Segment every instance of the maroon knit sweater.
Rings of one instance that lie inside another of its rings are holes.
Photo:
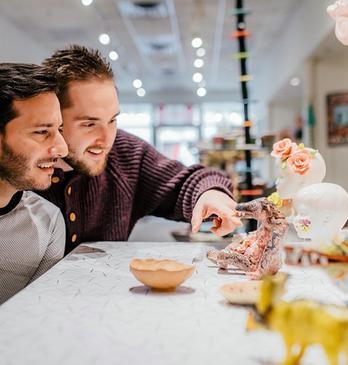
[[[197,200],[202,193],[212,188],[220,190],[230,195],[232,190],[231,181],[220,172],[200,165],[186,167],[177,161],[168,159],[155,150],[152,146],[140,139],[119,129],[114,145],[108,157],[106,169],[100,176],[90,177],[72,171],[64,173],[61,169],[56,169],[52,181],[52,186],[47,190],[39,193],[44,197],[58,206],[62,211],[67,227],[67,237],[66,254],[82,242],[95,241],[126,241],[138,219],[147,215],[152,215],[175,220],[189,221],[194,207]]]

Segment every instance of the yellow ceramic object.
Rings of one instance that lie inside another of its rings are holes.
[[[194,265],[183,264],[174,260],[166,259],[133,259],[130,264],[130,269],[133,274],[140,282],[149,287],[158,290],[175,290],[175,288],[181,284],[191,276],[195,268]]]
[[[286,350],[286,356],[282,364],[287,365],[299,365],[307,347],[314,345],[321,345],[327,356],[328,361],[330,365],[338,365],[340,354],[345,354],[346,358],[345,364],[348,364],[348,311],[347,307],[324,304],[309,300],[296,300],[288,302],[282,301],[281,298],[287,278],[286,274],[282,273],[278,273],[275,277],[265,277],[261,285],[260,295],[256,307],[255,312],[250,314],[247,323],[247,329],[267,328],[281,334],[283,338]]]
[[[258,300],[260,291],[261,281],[252,280],[254,281],[233,282],[226,284],[220,287],[219,291],[230,303],[235,304],[239,304],[243,305],[250,304],[256,304]]]

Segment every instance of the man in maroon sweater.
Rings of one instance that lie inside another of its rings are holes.
[[[117,92],[113,80],[113,73],[109,64],[95,51],[79,46],[74,46],[56,52],[43,62],[58,78],[60,89],[58,96],[60,101],[64,125],[63,134],[69,149],[69,154],[55,171],[50,189],[41,194],[60,208],[67,224],[67,239],[66,254],[82,242],[106,240],[112,241],[127,240],[137,220],[147,215],[152,215],[175,220],[191,221],[194,231],[198,230],[202,221],[212,215],[216,216],[212,231],[219,235],[224,235],[234,230],[241,222],[232,215],[235,203],[231,198],[231,182],[221,173],[198,164],[187,168],[179,162],[166,158],[144,141],[121,130],[117,132],[116,121],[120,110]]]

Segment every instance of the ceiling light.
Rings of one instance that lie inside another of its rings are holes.
[[[201,48],[197,49],[196,53],[197,57],[204,57],[206,53],[206,50],[204,48]]]
[[[140,97],[144,97],[146,93],[146,92],[143,88],[139,88],[138,90],[137,88],[137,95]]]
[[[142,81],[138,79],[135,79],[133,82],[133,86],[138,89],[142,87]]]
[[[99,42],[104,45],[106,45],[110,43],[110,38],[108,34],[104,33],[102,34],[100,34],[99,37]]]
[[[191,44],[193,48],[198,48],[202,46],[203,42],[201,38],[197,37],[193,39],[192,40]]]
[[[159,7],[161,5],[159,1],[135,1],[133,2],[136,7],[139,7],[145,9],[153,9]]]
[[[292,78],[290,81],[290,85],[293,86],[298,86],[300,83],[300,79],[296,77]]]
[[[94,0],[81,0],[82,5],[87,6],[91,5],[92,4]]]
[[[197,94],[199,97],[203,97],[205,96],[207,92],[205,88],[203,87],[201,87],[197,89]]]
[[[109,53],[109,57],[111,60],[116,61],[119,57],[118,53],[115,51],[110,51]]]
[[[192,78],[194,82],[198,83],[202,81],[203,79],[203,75],[201,73],[197,72],[198,73],[194,73]]]
[[[194,67],[199,68],[203,67],[204,65],[204,61],[201,59],[196,59],[194,62]]]

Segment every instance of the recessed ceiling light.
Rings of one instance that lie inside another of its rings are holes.
[[[119,57],[118,53],[115,51],[110,51],[109,53],[109,57],[111,60],[116,61]]]
[[[203,48],[199,48],[198,50],[197,48],[196,55],[199,57],[204,57],[206,53],[206,50]]]
[[[94,0],[81,0],[82,5],[87,6],[91,5],[92,4]]]
[[[193,38],[191,44],[193,48],[198,48],[202,46],[203,42],[201,38],[197,37],[195,38]]]
[[[110,38],[108,34],[104,33],[102,34],[100,34],[99,37],[99,42],[104,45],[106,45],[110,43]]]
[[[142,81],[139,79],[135,79],[133,82],[133,86],[138,89],[142,87]]]
[[[133,2],[136,7],[140,7],[144,9],[151,9],[149,10],[156,8],[160,6],[162,4],[158,1],[135,1]]]
[[[194,73],[192,77],[193,81],[197,83],[201,82],[203,79],[203,75],[201,73],[197,72],[198,73]]]
[[[300,83],[300,79],[297,77],[295,77],[290,80],[290,85],[293,86],[298,86]]]
[[[194,67],[199,68],[203,67],[204,65],[204,61],[201,59],[196,59],[194,62]]]
[[[144,97],[146,93],[146,92],[143,88],[139,88],[138,90],[137,88],[137,95],[140,97]]]
[[[205,96],[207,92],[205,88],[203,87],[201,87],[197,89],[197,94],[199,97],[203,97]]]

